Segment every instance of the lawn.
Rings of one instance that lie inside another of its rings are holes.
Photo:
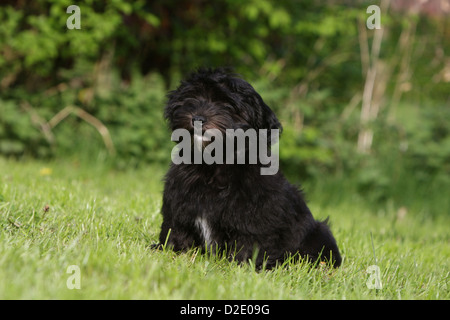
[[[446,207],[441,215],[430,215],[426,208],[416,209],[397,207],[392,203],[374,208],[342,190],[342,201],[332,206],[326,203],[327,195],[308,194],[309,204],[316,218],[330,217],[332,228],[344,259],[342,267],[333,271],[324,266],[312,268],[304,264],[291,265],[270,271],[256,272],[251,263],[241,266],[220,257],[198,254],[195,250],[182,254],[176,254],[170,251],[153,251],[148,247],[157,240],[161,218],[159,214],[164,168],[156,166],[127,171],[116,171],[98,164],[85,165],[75,161],[48,162],[27,161],[19,162],[0,158],[0,299],[449,299],[450,244],[449,233],[450,218]],[[372,270],[375,265],[380,269],[381,289],[373,288],[375,274]]]

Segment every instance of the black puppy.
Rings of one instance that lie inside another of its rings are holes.
[[[341,263],[341,257],[334,238],[326,221],[320,222],[314,219],[303,198],[300,190],[288,182],[281,172],[265,175],[261,174],[261,168],[267,167],[258,156],[256,163],[230,164],[225,161],[211,164],[190,162],[172,164],[166,175],[162,209],[163,221],[159,238],[160,244],[166,244],[177,251],[198,247],[216,250],[225,250],[240,262],[256,257],[255,264],[260,267],[264,264],[266,268],[270,268],[283,261],[291,255],[304,258],[314,262],[318,260],[331,262],[337,268]],[[275,139],[271,138],[271,129],[283,130],[275,115],[249,83],[224,69],[203,69],[193,74],[174,91],[170,92],[164,114],[172,131],[183,129],[190,133],[190,144],[195,145],[194,125],[200,123],[202,134],[209,129],[216,129],[225,137],[227,129],[258,130],[268,129],[268,153]],[[203,151],[213,139],[201,139]],[[246,146],[244,151],[248,157],[250,147]],[[233,153],[240,152],[234,148]],[[193,146],[191,157],[195,151]]]

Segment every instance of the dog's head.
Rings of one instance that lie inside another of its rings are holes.
[[[203,132],[209,129],[217,129],[224,134],[227,129],[241,129],[246,130],[251,128],[256,130],[263,129],[278,129],[281,133],[282,127],[276,116],[250,84],[228,70],[221,68],[217,69],[202,69],[192,74],[175,90],[169,93],[168,102],[165,108],[164,116],[168,123],[171,130],[185,129],[193,134],[195,121],[201,122]]]

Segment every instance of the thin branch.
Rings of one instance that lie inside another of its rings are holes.
[[[373,139],[373,131],[367,128],[367,124],[377,116],[379,105],[379,100],[375,105],[376,110],[373,110],[372,100],[374,91],[375,82],[377,75],[377,69],[382,65],[378,63],[384,28],[374,30],[374,36],[370,53],[370,57],[361,57],[362,61],[371,61],[367,72],[364,87],[362,98],[362,103],[360,119],[361,128],[358,137],[358,143],[357,148],[359,152],[364,153],[368,152],[371,147]],[[382,8],[382,14],[384,15],[387,11],[389,4],[389,0],[383,0],[381,4]],[[361,50],[361,54],[368,54],[365,50]]]
[[[30,114],[31,122],[41,130],[44,135],[44,136],[50,145],[53,145],[55,141],[55,138],[48,123],[36,112],[28,101],[23,101],[21,104],[22,109],[23,109]]]
[[[92,125],[99,133],[102,137],[104,143],[110,155],[115,155],[116,151],[110,135],[109,131],[105,125],[99,120],[84,110],[80,108],[72,106],[67,106],[55,115],[48,123],[49,127],[52,129],[68,116],[71,114],[73,114],[77,116]]]

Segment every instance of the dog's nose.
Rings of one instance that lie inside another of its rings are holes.
[[[192,124],[194,127],[194,122],[197,121],[202,122],[202,123],[206,122],[206,118],[203,116],[195,115],[193,116],[192,117]]]

